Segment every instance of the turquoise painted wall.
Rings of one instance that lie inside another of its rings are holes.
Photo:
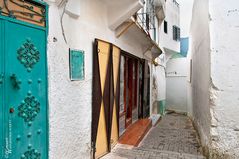
[[[186,57],[188,52],[189,46],[189,38],[187,37],[185,38],[181,38],[180,41],[180,52],[182,56]]]

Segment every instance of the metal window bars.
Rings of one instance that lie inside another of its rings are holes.
[[[150,13],[138,13],[137,12],[136,17],[137,22],[148,34],[150,30],[155,29],[154,18],[155,17],[150,16]]]
[[[175,0],[173,0],[173,3],[178,7],[179,7],[179,3]]]

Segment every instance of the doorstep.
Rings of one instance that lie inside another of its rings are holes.
[[[161,115],[159,114],[153,114],[153,116],[152,114],[150,118],[152,121],[152,126],[155,127],[159,122],[161,118]]]
[[[118,142],[121,144],[130,145],[137,147],[138,145],[150,129],[152,126],[152,120],[150,119],[140,119],[128,127],[125,132],[120,138]]]

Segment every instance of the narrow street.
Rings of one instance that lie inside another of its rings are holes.
[[[83,0],[0,0],[0,149],[0,159],[207,159],[239,159],[239,51],[239,0]]]
[[[151,128],[151,129],[144,139],[138,147],[134,147],[126,145],[116,145],[110,154],[106,155],[101,159],[202,159],[206,158],[202,156],[201,149],[199,142],[198,136],[194,128],[190,119],[186,116],[179,114],[168,114],[162,118],[162,119],[156,126]]]

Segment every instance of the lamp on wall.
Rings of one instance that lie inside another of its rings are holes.
[[[158,66],[160,64],[157,62],[157,58],[155,59],[153,59],[152,62],[155,66]]]

